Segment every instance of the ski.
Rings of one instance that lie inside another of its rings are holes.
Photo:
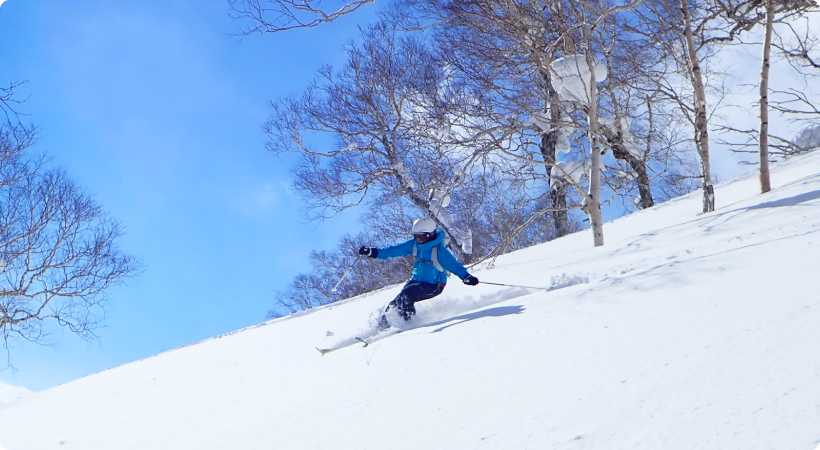
[[[316,347],[317,350],[323,355],[327,354],[334,351],[354,345],[358,343],[363,343],[363,348],[370,344],[361,337],[356,336],[353,341],[336,347],[328,348],[324,349]]]
[[[365,339],[359,336],[346,339],[330,348],[316,348],[322,355],[360,343],[363,344],[363,348],[368,346],[387,337],[412,329],[427,326],[430,324],[415,324],[408,328],[407,326],[403,329],[394,328],[376,329],[364,332]],[[482,282],[484,284],[524,289],[541,290],[548,292],[565,288],[581,284],[589,283],[589,278],[586,276],[568,276],[565,274],[561,277],[553,277],[551,287],[539,287],[497,283],[491,282]]]
[[[384,330],[368,335],[363,335],[366,337],[356,336],[345,340],[333,347],[327,348],[323,348],[315,347],[322,355],[358,344],[363,344],[362,349],[380,340],[400,333],[405,330],[392,328],[390,329]]]

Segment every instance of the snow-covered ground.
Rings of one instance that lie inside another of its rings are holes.
[[[19,399],[31,394],[31,393],[28,389],[21,387],[13,386],[0,381],[0,405],[8,404]],[[0,429],[2,429],[1,425]]]
[[[500,257],[493,266],[473,271],[482,281],[539,286],[573,284],[551,292],[484,285],[469,288],[454,280],[440,297],[420,304],[415,327],[362,348],[359,344],[322,356],[313,347],[327,347],[367,329],[373,315],[397,293],[396,287],[203,342],[90,376],[0,406],[0,444],[8,450],[245,449],[600,449],[661,450],[729,449],[815,450],[820,441],[820,152],[795,158],[772,168],[773,192],[760,196],[754,175],[717,187],[718,211],[700,216],[700,192],[606,224],[604,248],[594,248],[588,231]]]

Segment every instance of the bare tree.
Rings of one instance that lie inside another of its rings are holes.
[[[716,0],[728,23],[734,24],[734,28],[746,31],[753,29],[757,24],[762,23],[764,30],[763,34],[760,81],[758,86],[759,92],[759,99],[760,123],[757,135],[759,160],[759,174],[762,193],[768,192],[771,188],[769,165],[770,154],[769,149],[769,96],[770,92],[769,80],[772,40],[774,33],[774,26],[776,22],[788,22],[801,15],[806,13],[809,9],[817,6],[814,1],[806,0],[787,0],[783,1],[767,0],[750,0],[744,1],[722,0]]]
[[[598,131],[597,104],[584,100],[581,105],[562,99],[555,90],[557,74],[550,68],[558,53],[573,54],[587,48],[590,55],[596,51],[586,45],[585,36],[592,38],[592,30],[603,23],[610,16],[634,7],[641,1],[629,3],[586,2],[580,7],[577,2],[507,2],[488,0],[455,3],[433,0],[418,0],[410,3],[430,22],[441,25],[435,28],[437,39],[441,41],[446,60],[463,74],[464,78],[485,94],[483,100],[499,118],[521,117],[520,121],[511,120],[505,124],[518,137],[519,145],[506,149],[501,145],[498,150],[507,154],[545,167],[550,184],[551,212],[559,230],[565,230],[566,210],[573,208],[566,201],[566,186],[573,186],[584,199],[583,207],[590,217],[596,244],[602,244],[600,205],[596,206],[595,195],[600,201],[600,179],[594,170],[590,171],[588,193],[567,170],[569,161],[559,161],[558,154],[568,150],[567,140],[571,130],[581,126],[594,131],[587,134],[590,146],[596,146],[602,141]],[[580,123],[567,112],[584,109],[586,118]],[[591,164],[602,168],[597,151],[589,151]],[[529,144],[536,144],[541,156],[540,161],[529,148]],[[585,80],[584,87],[595,90],[596,81]],[[535,132],[536,139],[529,139],[528,130]],[[573,170],[581,167],[572,162]],[[595,117],[588,116],[591,109]]]
[[[602,46],[601,53],[609,73],[601,88],[601,98],[599,127],[605,148],[609,150],[615,159],[614,164],[606,160],[607,170],[604,180],[614,194],[631,200],[623,207],[649,208],[659,199],[668,199],[671,192],[682,193],[689,192],[690,150],[683,132],[685,121],[679,111],[680,106],[669,100],[670,87],[677,76],[675,65],[670,65],[669,49],[661,43],[663,34],[654,33],[652,23],[643,17],[651,7],[644,4],[634,9],[631,14],[614,16],[596,28]],[[662,190],[657,196],[653,193],[656,187]],[[681,176],[681,170],[688,175]]]
[[[703,62],[713,54],[714,44],[719,42],[730,41],[741,28],[726,30],[725,21],[716,21],[720,14],[714,10],[708,2],[699,2],[694,5],[688,0],[647,0],[647,7],[640,11],[643,33],[654,37],[677,66],[684,69],[690,90],[688,94],[682,91],[671,78],[658,78],[658,89],[679,106],[681,111],[690,122],[694,130],[694,139],[695,147],[700,158],[703,195],[703,212],[714,211],[715,201],[710,159],[709,120],[707,98],[707,85],[703,71]]]
[[[786,59],[796,71],[804,77],[807,86],[816,86],[816,81],[820,76],[820,37],[810,25],[807,17],[802,17],[802,21],[794,20],[783,21],[779,24],[784,30],[779,33],[775,33],[775,40],[772,44]],[[782,154],[787,155],[807,151],[820,145],[820,139],[816,136],[820,131],[820,109],[806,92],[791,87],[784,91],[778,91],[772,92],[778,96],[769,103],[772,109],[802,122],[809,122],[809,126],[801,131],[795,139],[776,138],[779,144],[777,148]],[[803,24],[802,30],[797,29],[798,22]]]
[[[790,62],[796,69],[802,73],[804,69],[815,71],[820,70],[820,54],[817,53],[820,46],[820,37],[816,34],[811,34],[812,29],[808,24],[808,20],[804,17],[804,30],[800,33],[795,27],[795,20],[783,23],[788,31],[779,35],[777,41],[773,44]],[[811,6],[817,7],[816,0]],[[784,37],[788,35],[792,38]]]
[[[15,128],[15,124],[19,122],[20,114],[16,109],[17,105],[21,104],[25,100],[21,100],[15,96],[15,90],[26,83],[26,81],[10,83],[8,87],[0,88],[0,110],[4,113],[6,125],[10,128]]]
[[[370,235],[357,239],[373,239],[366,245],[386,244],[407,238],[410,223],[422,213],[440,210],[429,193],[443,190],[451,198],[450,213],[454,221],[439,223],[452,240],[462,260],[468,261],[461,235],[453,231],[454,225],[471,230],[472,252],[475,258],[540,242],[556,236],[549,223],[532,217],[533,208],[543,207],[536,198],[529,202],[519,200],[531,196],[532,177],[506,177],[510,170],[522,175],[521,167],[530,165],[494,157],[494,149],[507,140],[509,127],[498,126],[477,93],[456,82],[428,49],[420,36],[400,34],[381,24],[365,30],[363,43],[348,45],[348,63],[338,72],[326,66],[301,98],[289,98],[274,103],[274,114],[267,126],[271,139],[268,148],[277,153],[295,151],[304,157],[294,171],[296,187],[311,204],[311,218],[322,219],[354,206],[366,205]],[[353,262],[355,245],[346,244],[332,253],[313,252],[311,273],[301,275],[275,298],[280,310],[294,311],[330,302],[399,281],[409,272],[396,267],[386,273],[366,261],[359,261],[344,284],[350,287],[333,293],[331,279],[338,279]],[[331,136],[335,141],[316,139],[318,133]],[[566,225],[569,230],[578,229],[574,224]]]
[[[131,256],[122,253],[115,244],[122,233],[121,225],[107,217],[99,206],[61,171],[45,169],[45,160],[27,158],[23,153],[35,140],[34,130],[28,127],[7,125],[0,129],[0,327],[6,348],[10,338],[19,338],[33,342],[44,342],[46,326],[51,323],[63,326],[85,338],[91,337],[99,324],[107,300],[106,289],[139,271],[139,263]]]
[[[451,195],[463,186],[471,184],[475,173],[472,168],[480,164],[493,164],[485,156],[504,138],[500,135],[504,130],[486,126],[483,114],[472,111],[484,107],[447,82],[447,74],[420,38],[394,32],[382,23],[365,31],[363,44],[348,45],[348,63],[338,73],[328,66],[322,69],[318,80],[312,83],[301,98],[288,98],[275,103],[273,116],[266,126],[271,138],[269,148],[276,153],[296,151],[303,155],[302,161],[294,170],[296,186],[310,203],[313,218],[325,218],[366,201],[372,205],[389,204],[396,198],[409,202],[421,213],[434,217],[459,248],[463,256],[471,253],[471,235],[447,217],[433,193],[440,192]],[[336,144],[313,139],[317,133],[336,138]]]
[[[810,51],[816,43],[817,38],[808,34],[802,35],[794,28],[795,21],[816,6],[816,2],[803,0],[774,1],[766,0],[740,2],[740,7],[733,7],[723,4],[727,20],[745,24],[744,30],[753,30],[755,25],[762,24],[763,32],[760,80],[758,85],[759,97],[759,114],[760,122],[758,130],[740,130],[730,125],[722,126],[723,130],[747,137],[745,142],[721,142],[737,147],[734,151],[741,152],[754,152],[744,149],[754,147],[759,159],[761,193],[769,192],[771,186],[769,168],[769,162],[773,157],[800,152],[800,146],[790,139],[770,133],[770,110],[778,112],[784,117],[795,116],[810,117],[818,111],[805,92],[801,92],[793,87],[786,91],[773,90],[770,86],[770,69],[772,56],[772,48],[780,52],[798,73],[809,76],[813,61]],[[746,42],[746,37],[741,35],[739,41],[742,44]],[[782,31],[778,33],[778,26]]]
[[[608,165],[605,181],[618,194],[631,191],[630,185],[634,185],[639,193],[633,204],[640,209],[651,208],[655,203],[652,193],[653,178],[650,172],[650,161],[660,158],[657,147],[657,122],[663,112],[655,105],[658,93],[650,88],[652,81],[645,80],[650,76],[646,68],[656,66],[655,62],[659,59],[655,45],[637,35],[625,33],[629,28],[628,21],[614,16],[609,22],[599,26],[604,43],[603,56],[609,72],[606,81],[601,86],[601,118],[599,124],[604,146],[609,149],[616,161],[614,167]],[[646,128],[646,132],[639,136],[638,128]]]
[[[714,211],[715,207],[715,194],[712,180],[710,154],[710,144],[708,131],[707,104],[706,91],[701,68],[701,59],[698,53],[698,46],[703,44],[696,44],[695,35],[691,8],[688,0],[680,0],[680,8],[685,46],[687,55],[685,60],[688,67],[694,95],[694,112],[695,144],[701,159],[703,183],[703,213]]]
[[[272,318],[331,303],[405,281],[412,271],[413,258],[397,258],[378,261],[355,255],[359,245],[384,246],[409,239],[409,225],[417,215],[417,208],[407,203],[395,199],[388,205],[372,206],[363,219],[368,225],[365,231],[354,236],[346,235],[339,242],[336,248],[330,251],[312,251],[310,257],[311,271],[297,275],[285,289],[276,292],[274,299],[275,308],[268,312],[268,317]],[[523,186],[511,184],[501,176],[489,174],[487,179],[470,187],[468,195],[462,195],[461,190],[453,193],[453,202],[461,208],[453,213],[466,222],[473,231],[474,243],[474,255],[484,261],[503,252],[528,247],[556,237],[556,231],[549,217],[533,213],[544,206],[534,202],[514,202],[516,207],[510,208],[510,189],[526,190]],[[580,225],[570,221],[570,231],[577,231]]]
[[[771,190],[769,163],[768,132],[769,126],[769,107],[768,103],[769,85],[769,79],[771,47],[774,19],[774,5],[772,0],[765,0],[765,27],[762,57],[760,84],[759,88],[760,98],[759,106],[760,108],[760,140],[759,144],[760,176],[761,192],[765,193]]]
[[[287,288],[276,292],[274,299],[275,308],[268,312],[268,317],[273,318],[332,303],[404,281],[412,270],[412,261],[404,258],[377,261],[370,258],[357,256],[356,251],[363,242],[375,246],[391,244],[392,240],[384,236],[380,236],[378,230],[369,230],[353,236],[347,235],[342,238],[335,249],[331,251],[313,251],[310,255],[311,272],[297,275]]]
[[[563,60],[552,62],[551,67],[558,77],[570,75],[571,79],[567,81],[561,80],[563,84],[562,91],[568,91],[564,99],[574,98],[573,102],[586,113],[586,129],[590,154],[589,190],[584,202],[584,210],[589,216],[595,247],[604,245],[603,220],[601,208],[601,172],[603,168],[601,145],[602,134],[600,124],[598,83],[604,79],[599,77],[599,71],[605,76],[608,68],[602,66],[598,59],[605,44],[600,38],[605,34],[600,32],[602,25],[619,13],[633,9],[643,1],[635,0],[627,3],[613,4],[609,2],[589,1],[568,2],[565,14],[573,25],[565,34],[566,36],[575,29],[575,44],[580,54],[565,56]],[[571,85],[579,85],[585,92],[573,92],[577,88]],[[560,62],[563,67],[563,74],[556,70]]]
[[[502,118],[500,125],[509,127],[512,133],[524,133],[523,126],[535,133],[532,142],[538,146],[549,189],[549,202],[542,202],[538,196],[533,199],[550,211],[536,211],[540,217],[544,213],[551,215],[558,237],[567,234],[572,228],[567,211],[573,208],[567,201],[567,185],[554,165],[558,165],[557,148],[562,126],[567,123],[566,115],[562,110],[558,97],[550,82],[549,63],[555,59],[556,46],[553,42],[563,30],[561,21],[548,9],[539,7],[538,2],[500,2],[493,0],[484,0],[468,2],[450,2],[435,0],[406,1],[419,23],[408,22],[416,26],[435,24],[434,31],[441,56],[458,74],[459,80],[481,93],[481,101],[488,106],[487,110],[497,118]],[[503,121],[510,117],[521,117],[520,121]]]
[[[250,25],[243,29],[242,34],[265,33],[272,33],[301,28],[309,28],[331,22],[341,17],[354,12],[363,6],[374,2],[377,0],[364,0],[333,2],[340,6],[328,7],[319,0],[228,0],[234,18],[250,21]]]
[[[759,104],[760,110],[759,151],[761,193],[767,193],[771,188],[769,165],[769,79],[772,39],[774,31],[774,24],[778,13],[785,13],[790,18],[805,13],[809,8],[818,6],[815,2],[802,0],[785,2],[776,4],[774,0],[765,0],[763,5],[765,10],[765,23],[764,40],[762,46],[762,53],[761,76],[759,86],[760,100]],[[807,62],[812,63],[810,57]],[[808,56],[808,51],[804,55]]]
[[[678,103],[681,110],[690,121],[694,129],[694,142],[701,161],[701,172],[703,191],[703,212],[714,211],[715,202],[710,160],[709,109],[707,102],[708,83],[704,71],[704,62],[716,53],[721,45],[737,40],[741,34],[750,30],[766,18],[766,14],[758,12],[758,8],[765,8],[768,0],[705,0],[701,1],[679,0],[647,0],[648,7],[641,12],[643,22],[651,28],[651,33],[657,37],[658,44],[664,46],[668,55],[675,60],[678,65],[686,68],[688,81],[691,87],[690,95],[684,94],[665,79],[660,80],[661,89],[669,99]],[[794,1],[777,2],[776,9],[781,10]],[[762,168],[766,171],[767,163]],[[767,113],[763,112],[764,120]]]

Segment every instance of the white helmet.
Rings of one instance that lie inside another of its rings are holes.
[[[414,221],[412,227],[412,233],[414,234],[431,233],[437,230],[437,224],[433,219],[427,218],[422,218]]]

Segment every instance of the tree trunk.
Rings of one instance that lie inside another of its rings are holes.
[[[552,212],[555,229],[555,238],[564,236],[570,233],[568,206],[566,195],[566,185],[561,185],[556,187],[552,187],[550,193],[551,206],[557,209]]]
[[[760,89],[760,134],[759,138],[760,174],[761,192],[765,193],[770,191],[771,187],[770,183],[769,162],[768,139],[768,87],[770,63],[770,54],[773,29],[773,24],[774,8],[772,0],[766,0],[766,26],[765,39],[763,45],[763,50]]]
[[[590,74],[589,99],[589,137],[591,157],[590,182],[590,189],[585,208],[589,216],[594,240],[594,246],[604,246],[603,223],[600,200],[601,196],[601,182],[600,178],[601,160],[601,154],[599,149],[598,134],[597,79],[595,79],[594,62],[590,40],[588,36],[588,30],[585,30],[584,35],[587,44],[586,59]]]
[[[645,162],[631,154],[623,143],[623,130],[616,132],[604,126],[599,128],[612,149],[614,158],[621,160],[626,161],[637,175],[635,179],[639,192],[640,198],[637,206],[641,209],[645,209],[654,206],[654,202],[651,192],[650,179]]]
[[[709,149],[708,125],[706,109],[706,95],[699,60],[697,55],[691,23],[691,17],[688,0],[680,0],[682,14],[684,22],[684,33],[688,52],[688,56],[695,101],[695,141],[698,153],[701,159],[704,195],[703,202],[703,213],[714,211],[715,205],[714,190],[712,186]]]
[[[392,168],[395,179],[408,199],[426,214],[431,213],[431,205],[429,200],[418,194],[412,184],[412,180],[401,162],[394,155],[392,140],[386,136],[382,136],[382,142],[385,148],[388,149],[388,160]],[[471,258],[470,254],[462,252],[464,242],[459,239],[462,234],[450,228],[437,217],[436,218],[439,224],[455,244],[457,254],[462,257],[462,261],[469,262]]]
[[[654,206],[654,201],[651,192],[650,179],[644,162],[634,156],[620,144],[613,146],[613,155],[617,158],[627,161],[637,175],[635,181],[638,188],[640,198],[636,206],[641,209],[646,209]]]
[[[550,131],[542,135],[540,143],[540,151],[545,162],[549,164],[557,163],[556,149],[559,129],[563,119],[561,110],[558,106],[560,102],[558,95],[552,85],[550,76],[548,71],[541,71],[547,90],[547,102],[550,108]],[[567,207],[566,192],[562,184],[556,185],[551,175],[552,165],[546,165],[546,171],[549,179],[551,207],[556,208],[563,208]],[[555,238],[569,234],[569,218],[567,209],[552,211],[553,222],[555,229]]]

